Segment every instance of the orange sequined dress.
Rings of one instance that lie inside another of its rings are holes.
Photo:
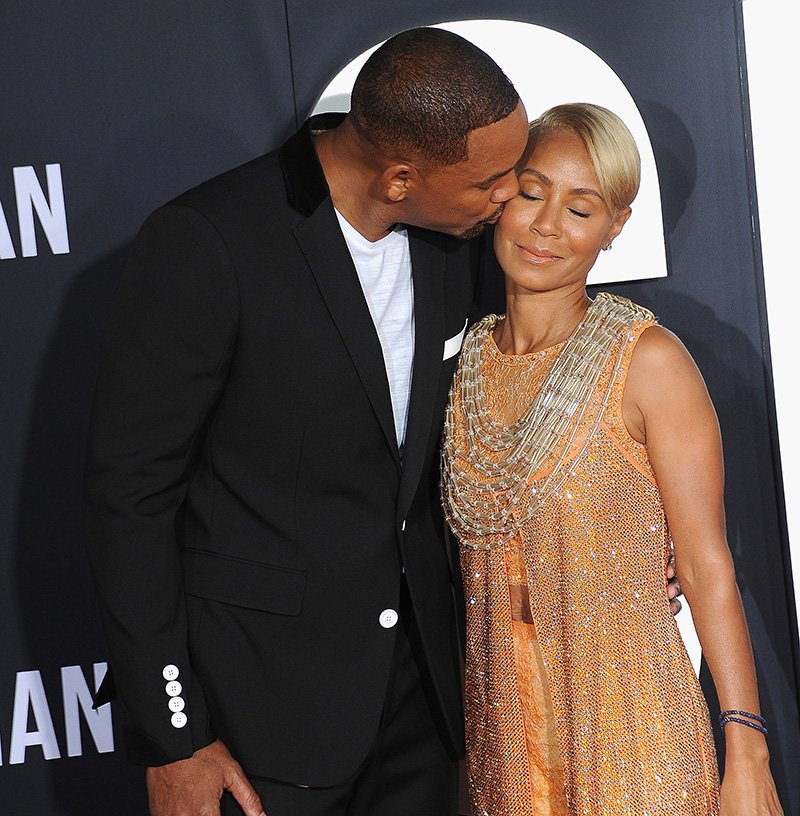
[[[634,319],[621,335],[590,396],[588,410],[566,456],[565,479],[508,541],[489,534],[460,540],[467,613],[466,681],[468,776],[474,816],[703,816],[718,813],[718,773],[708,709],[667,601],[665,571],[670,542],[664,511],[645,447],[629,437],[622,418],[621,401],[631,356],[640,334],[653,323]],[[482,344],[480,367],[487,408],[499,423],[513,423],[530,404],[564,344],[521,356],[503,355],[488,330]],[[467,443],[459,377],[453,387],[447,432],[456,451]],[[528,483],[531,496],[543,484],[559,453],[558,448]],[[525,518],[524,506],[514,516]],[[470,468],[464,458],[457,467]],[[481,476],[471,467],[470,478]]]

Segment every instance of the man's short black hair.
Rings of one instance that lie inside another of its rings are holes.
[[[519,103],[519,97],[513,85],[496,63],[484,52],[467,40],[451,32],[436,28],[416,28],[395,35],[373,53],[362,68],[355,82],[351,97],[351,116],[360,135],[382,152],[393,157],[411,160],[423,159],[438,165],[455,164],[467,158],[467,137],[470,132],[501,120],[513,112]]]

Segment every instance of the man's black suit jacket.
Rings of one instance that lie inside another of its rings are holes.
[[[155,212],[138,235],[118,293],[97,384],[86,475],[86,520],[89,551],[110,650],[111,675],[122,708],[128,757],[137,764],[160,764],[183,758],[218,736],[250,773],[312,786],[335,784],[356,770],[377,732],[396,631],[378,622],[383,610],[397,610],[403,567],[434,685],[455,752],[463,746],[455,583],[438,498],[437,450],[443,412],[457,357],[452,339],[462,334],[474,295],[480,246],[410,227],[414,287],[415,351],[406,443],[400,459],[381,347],[313,149],[309,123],[281,149],[204,183]],[[313,127],[335,125],[330,116]]]

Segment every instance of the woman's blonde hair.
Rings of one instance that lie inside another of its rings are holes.
[[[526,155],[530,154],[539,140],[559,132],[568,131],[575,133],[584,143],[591,159],[600,187],[600,191],[613,215],[630,206],[639,189],[641,170],[640,156],[634,138],[625,124],[616,114],[601,106],[590,103],[570,103],[554,106],[530,123],[528,144]]]

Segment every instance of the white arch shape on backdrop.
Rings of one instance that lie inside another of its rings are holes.
[[[531,120],[549,107],[560,103],[581,101],[604,105],[622,118],[635,138],[641,155],[642,169],[641,187],[633,206],[633,214],[610,252],[601,253],[589,276],[589,284],[644,280],[667,276],[667,268],[660,193],[656,166],[650,139],[639,111],[629,92],[615,72],[596,54],[582,44],[554,30],[523,22],[499,20],[470,20],[444,23],[437,26],[464,36],[493,57],[516,87]],[[345,66],[330,82],[313,108],[312,113],[349,110],[351,89],[358,72],[369,56],[382,43],[378,43]],[[700,672],[701,651],[689,607],[684,598],[683,609],[677,617],[678,626],[696,673]],[[547,74],[544,80],[536,78],[536,65],[544,66]]]
[[[555,104],[579,101],[592,102],[609,108],[622,118],[635,138],[642,158],[642,181],[640,191],[633,205],[633,215],[616,241],[612,251],[601,254],[589,277],[590,284],[643,280],[667,276],[667,268],[660,194],[656,167],[650,140],[636,104],[618,76],[602,59],[584,45],[554,30],[527,23],[501,20],[471,20],[445,23],[438,26],[464,36],[493,57],[516,87],[531,119]],[[312,112],[341,111],[349,110],[352,85],[358,72],[378,43],[345,66],[323,91]],[[547,75],[543,80],[536,77],[536,65],[542,66]]]

